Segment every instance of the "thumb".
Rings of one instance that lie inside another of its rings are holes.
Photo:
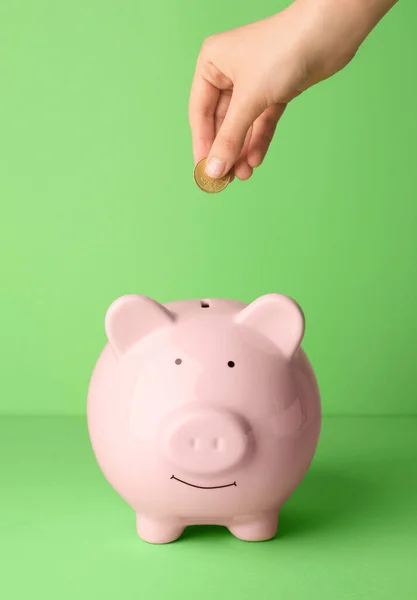
[[[225,175],[230,171],[237,160],[241,152],[249,129],[253,123],[263,111],[263,109],[259,102],[255,101],[247,95],[239,94],[235,90],[233,94],[224,120],[213,143],[207,160],[206,171],[207,175],[213,178],[219,178]]]

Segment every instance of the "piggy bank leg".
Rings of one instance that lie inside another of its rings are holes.
[[[245,518],[244,520],[236,519],[229,527],[230,532],[236,537],[242,540],[255,542],[258,541],[265,541],[273,538],[276,534],[278,527],[278,514],[273,514],[271,515],[254,516],[253,518]]]
[[[164,544],[172,542],[178,539],[182,534],[185,528],[177,523],[167,521],[159,520],[137,514],[136,517],[137,532],[140,538],[149,543],[156,544]]]

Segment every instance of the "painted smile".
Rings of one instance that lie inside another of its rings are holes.
[[[201,486],[190,483],[180,479],[172,475],[170,479],[174,479],[176,481],[186,485],[192,487],[200,489],[218,489],[230,487],[237,486],[236,481],[232,483],[224,485],[216,486]]]

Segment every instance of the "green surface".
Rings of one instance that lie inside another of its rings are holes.
[[[244,600],[302,600],[309,598],[320,600],[412,600],[417,588],[416,564],[417,548],[417,445],[417,418],[361,417],[325,417],[320,446],[312,468],[301,485],[282,510],[279,534],[274,541],[255,544],[238,541],[223,528],[191,527],[178,542],[165,546],[153,546],[141,541],[136,535],[134,513],[115,493],[100,474],[90,448],[84,420],[79,417],[4,418],[0,420],[0,456],[5,457],[2,468],[2,508],[0,518],[0,597],[9,600],[33,598],[46,600],[89,599],[210,600],[214,598]]]
[[[268,160],[250,182],[235,182],[215,199],[201,193],[194,184],[187,107],[190,84],[200,44],[207,35],[267,16],[285,5],[281,0],[250,2],[212,0],[210,4],[186,0],[148,2],[133,0],[14,0],[0,3],[0,307],[1,345],[0,412],[84,414],[87,382],[104,341],[103,322],[107,306],[121,294],[135,292],[150,295],[162,301],[190,297],[230,297],[247,301],[272,290],[295,296],[306,312],[308,330],[305,346],[319,376],[325,414],[416,413],[415,381],[417,214],[416,189],[417,115],[416,110],[417,2],[400,2],[370,36],[351,66],[294,101],[280,124]]]

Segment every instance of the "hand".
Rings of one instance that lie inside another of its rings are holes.
[[[397,0],[295,0],[289,7],[276,15],[256,23],[210,37],[204,42],[198,59],[190,97],[189,113],[195,163],[208,156],[206,173],[216,179],[231,171],[241,180],[248,179],[263,160],[273,137],[277,124],[289,102],[309,87],[329,77],[344,67],[355,55],[360,45],[376,24]]]

